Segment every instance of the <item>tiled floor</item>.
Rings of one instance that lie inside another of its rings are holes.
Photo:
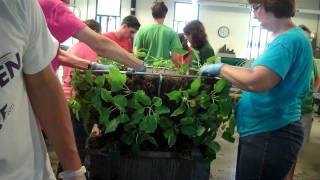
[[[300,154],[295,172],[294,179],[297,180],[320,180],[320,116],[314,116],[314,120],[311,132],[310,142],[305,145],[302,149]],[[221,139],[217,140],[220,142],[222,147],[221,150],[217,156],[217,159],[212,163],[211,168],[211,180],[232,180],[234,179],[236,163],[237,149],[237,142],[233,144],[227,142]]]

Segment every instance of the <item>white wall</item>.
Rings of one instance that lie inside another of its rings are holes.
[[[238,57],[246,57],[246,51],[249,26],[249,9],[239,8],[231,8],[211,6],[200,6],[199,11],[199,20],[203,22],[207,32],[209,41],[216,52],[226,43],[228,48],[234,49]],[[136,15],[142,26],[144,26],[154,22],[153,21],[150,8],[153,4],[154,0],[137,0],[136,9]],[[81,19],[95,18],[96,0],[75,0],[76,6],[81,9]],[[297,13],[294,21],[298,24],[304,24],[310,28],[314,33],[320,28],[317,15],[309,15]],[[296,0],[298,8],[309,9],[319,9],[319,0]],[[166,26],[173,27],[174,7],[174,0],[164,0],[169,10],[165,22]],[[121,16],[122,18],[130,14],[130,10],[131,0],[122,0],[122,5]],[[226,38],[220,38],[217,33],[218,28],[223,25],[229,26],[230,32],[230,36]],[[246,2],[246,0],[226,0],[224,1],[239,2]],[[214,1],[212,0],[201,0],[204,1]],[[87,3],[88,2],[89,6],[87,9]]]

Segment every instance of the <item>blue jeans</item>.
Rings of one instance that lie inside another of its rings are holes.
[[[303,142],[303,128],[300,121],[296,121],[286,126],[276,130],[268,132],[251,135],[243,137],[240,137],[238,149],[237,165],[236,170],[236,180],[283,180],[289,171],[292,165],[295,161],[297,157],[299,151]]]

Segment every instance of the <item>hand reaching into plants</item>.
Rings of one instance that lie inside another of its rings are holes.
[[[221,63],[216,63],[218,64],[212,64],[206,65],[202,67],[201,68],[199,72],[201,76],[209,76],[211,75],[216,76],[220,74],[220,71],[222,67],[225,64]]]
[[[92,63],[89,67],[88,69],[95,70],[100,70],[111,71],[109,70],[113,68],[113,66],[111,65],[107,65],[99,63]]]

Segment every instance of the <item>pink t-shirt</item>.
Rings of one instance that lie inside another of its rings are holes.
[[[84,43],[83,42],[79,42],[73,46],[69,48],[67,52],[81,58],[88,60],[92,62],[96,62],[97,57],[97,53]],[[74,93],[72,90],[71,80],[72,78],[71,76],[74,69],[70,67],[64,66],[63,69],[63,87],[65,96],[68,101],[72,96],[73,98]]]
[[[51,33],[58,41],[60,43],[64,42],[66,40],[87,26],[71,12],[67,6],[63,1],[59,0],[38,0],[44,14],[49,29]],[[54,70],[56,71],[58,67],[59,63],[59,61],[55,58],[51,63]]]
[[[103,35],[108,38],[114,41],[115,42],[130,53],[132,53],[132,43],[131,39],[120,39],[117,37],[115,32],[106,32],[108,33],[104,33]]]

